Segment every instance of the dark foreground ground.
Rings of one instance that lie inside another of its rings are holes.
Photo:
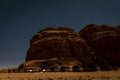
[[[38,73],[0,73],[0,80],[120,80],[120,71],[98,71],[96,72],[52,72]]]

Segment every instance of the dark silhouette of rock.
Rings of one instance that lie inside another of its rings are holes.
[[[27,52],[26,61],[27,62],[35,60],[41,60],[46,59],[57,58],[58,60],[62,59],[70,59],[70,58],[74,59],[78,61],[86,66],[87,66],[94,63],[94,52],[92,52],[92,49],[87,45],[86,41],[81,38],[78,33],[73,30],[69,28],[65,27],[52,28],[50,27],[51,28],[46,28],[37,32],[30,41],[30,47]],[[26,65],[22,65],[20,66],[24,66]],[[66,60],[68,61],[70,60]]]
[[[118,25],[117,27],[113,26],[99,25],[92,24],[88,25],[79,32],[80,36],[84,39],[85,39],[89,46],[95,50],[96,54],[96,56],[98,56],[108,61],[109,64],[115,67],[119,67],[118,66],[120,67],[120,28]]]

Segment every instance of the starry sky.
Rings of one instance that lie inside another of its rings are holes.
[[[15,67],[24,62],[25,60],[26,52],[29,47],[29,42],[33,35],[38,31],[46,27],[51,26],[60,26],[64,25],[68,26],[78,32],[81,29],[86,25],[89,24],[98,24],[115,25],[120,25],[120,0],[0,0],[0,68],[9,67]]]

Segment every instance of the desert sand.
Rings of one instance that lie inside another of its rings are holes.
[[[41,72],[37,73],[39,72],[35,73],[0,73],[0,80],[120,80],[120,71],[98,71],[96,72],[48,72],[40,73]]]

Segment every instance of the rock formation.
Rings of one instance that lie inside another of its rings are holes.
[[[95,50],[97,56],[101,57],[108,61],[109,64],[115,67],[119,67],[118,66],[120,67],[120,30],[119,26],[115,27],[116,26],[112,26],[100,25],[99,25],[92,24],[88,25],[79,32],[80,36],[84,39],[85,39],[89,46]]]
[[[35,60],[40,60],[56,58],[59,64],[59,61],[61,61],[61,59],[65,59],[66,61],[66,58],[69,62],[68,57],[69,59],[71,58],[76,61],[76,60],[80,63],[81,63],[85,66],[87,66],[91,64],[94,64],[94,52],[92,52],[91,48],[87,45],[86,41],[81,38],[78,33],[69,28],[65,27],[60,27],[56,28],[46,28],[37,32],[30,41],[30,47],[27,52],[26,61],[24,64],[27,62]],[[23,65],[22,66],[23,68]]]
[[[65,26],[56,28],[50,27],[44,29],[39,31],[34,35],[30,41],[30,46],[28,50],[27,51],[25,62],[20,65],[19,67],[20,69],[27,68],[41,68],[39,69],[48,68],[53,70],[51,71],[53,71],[58,68],[61,70],[59,71],[64,71],[64,70],[69,68],[64,66],[69,66],[73,71],[77,71],[79,70],[78,67],[80,67],[84,68],[84,71],[97,70],[95,69],[97,66],[99,67],[103,70],[110,70],[112,69],[111,66],[115,67],[120,67],[120,49],[120,26],[115,27],[111,26],[101,25],[89,24],[91,25],[88,25],[84,28],[78,33],[71,29]]]

